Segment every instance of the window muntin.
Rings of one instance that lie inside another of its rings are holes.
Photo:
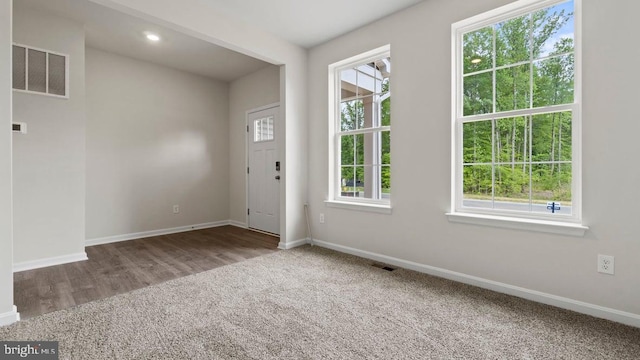
[[[13,51],[12,88],[17,91],[68,98],[68,56],[26,46],[13,44]]]
[[[391,194],[391,118],[390,114],[391,98],[390,85],[391,65],[390,50],[386,47],[379,51],[350,59],[338,65],[334,64],[330,68],[335,87],[334,100],[334,116],[331,120],[331,135],[336,155],[332,161],[333,175],[330,180],[333,184],[332,199],[340,201],[389,204]]]
[[[579,150],[579,78],[576,74],[576,46],[575,7],[580,0],[555,2],[527,1],[516,10],[517,4],[500,9],[454,25],[455,52],[454,77],[454,187],[452,205],[456,212],[465,212],[578,222],[580,218]]]

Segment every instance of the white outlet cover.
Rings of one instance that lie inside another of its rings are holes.
[[[606,274],[614,275],[615,271],[615,265],[614,256],[605,255],[599,254],[598,257],[598,272]]]

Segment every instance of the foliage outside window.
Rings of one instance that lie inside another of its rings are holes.
[[[576,70],[576,41],[579,35],[576,30],[575,7],[579,1],[535,1],[527,0],[495,11],[454,25],[455,44],[454,123],[454,179],[453,206],[456,212],[468,212],[576,222],[580,220],[579,147],[580,112]]]
[[[343,201],[388,204],[391,192],[391,154],[390,150],[391,126],[390,108],[391,100],[390,84],[391,60],[388,47],[384,51],[353,58],[331,68],[334,85],[334,116],[331,122],[335,153],[333,161],[333,198]]]

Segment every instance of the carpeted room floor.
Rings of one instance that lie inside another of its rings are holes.
[[[59,340],[61,359],[492,359],[638,359],[640,355],[640,329],[634,328],[466,285],[402,269],[390,272],[371,266],[371,261],[316,247],[305,246],[297,249],[270,254],[72,308],[43,315],[0,329],[0,340]]]

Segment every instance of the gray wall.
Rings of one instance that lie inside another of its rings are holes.
[[[279,102],[280,98],[280,68],[276,66],[269,66],[265,68],[236,80],[230,84],[229,106],[230,112],[229,132],[230,178],[230,201],[229,205],[230,213],[230,219],[238,225],[242,224],[246,226],[246,161],[247,157],[246,144],[246,111],[267,105]]]
[[[640,129],[636,108],[638,75],[633,70],[640,55],[635,33],[628,26],[635,23],[640,6],[636,0],[612,1],[584,1],[583,142],[584,147],[583,186],[584,222],[592,229],[582,238],[531,232],[449,223],[444,213],[450,210],[451,166],[451,23],[509,3],[505,0],[436,0],[425,2],[310,50],[309,55],[309,194],[314,237],[335,244],[380,254],[636,314],[640,314],[640,288],[638,281],[640,270],[640,241],[635,225],[638,215],[640,168],[630,163]],[[327,65],[388,43],[391,44],[393,62],[392,151],[393,215],[375,214],[324,207],[328,185],[328,102]],[[615,255],[616,275],[612,276],[596,273],[596,259],[599,254]],[[322,211],[326,216],[326,223],[320,225],[317,218]]]
[[[253,25],[235,21],[213,7],[200,0],[180,0],[180,11],[176,11],[176,3],[171,1],[143,0],[94,0],[106,6],[113,7],[130,14],[147,18],[152,17],[195,36],[277,65],[283,65],[280,81],[280,95],[284,127],[283,132],[286,136],[284,145],[280,150],[284,162],[281,169],[283,179],[280,183],[281,215],[281,243],[286,244],[305,237],[306,228],[304,220],[304,205],[307,195],[307,162],[308,156],[307,129],[307,50],[279,38],[263,30],[259,24]]]
[[[25,135],[15,135],[13,144],[14,246],[14,261],[18,263],[46,258],[84,253],[85,213],[85,142],[84,31],[83,26],[69,20],[40,12],[19,5],[19,0],[14,8],[14,42],[70,55],[69,100],[46,96],[13,92],[13,120],[27,123],[29,133]]]
[[[87,144],[86,235],[89,240],[103,237],[229,220],[229,165],[228,84],[160,66],[89,48],[86,53],[87,113]],[[180,214],[173,214],[172,206],[180,205]]]
[[[1,1],[0,6],[0,128],[4,129],[0,133],[0,290],[0,325],[15,321],[15,317],[10,316],[13,309],[13,281],[12,260],[13,254],[12,231],[12,170],[11,166],[12,156],[11,140],[13,135],[8,131],[11,120],[11,54],[12,32],[12,1]]]

